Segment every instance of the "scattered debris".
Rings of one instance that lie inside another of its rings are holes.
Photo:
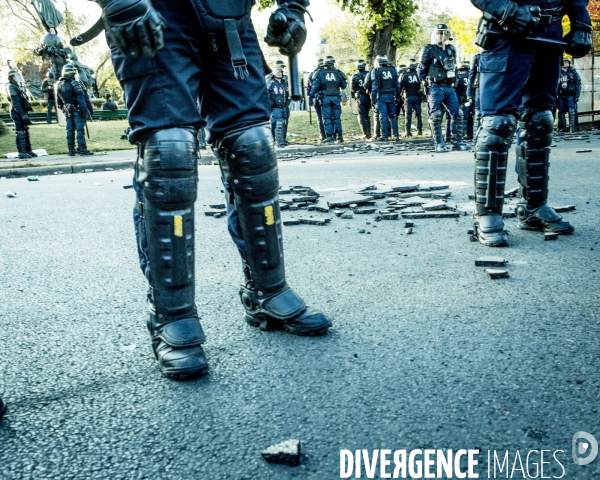
[[[485,269],[485,272],[488,278],[493,279],[509,278],[509,274],[508,271],[504,270],[494,269]]]
[[[405,228],[405,233],[408,235],[412,234],[412,232],[413,228],[411,227],[407,227],[409,228]]]
[[[291,466],[298,466],[300,461],[300,442],[295,439],[290,439],[280,443],[269,447],[261,453],[264,459],[269,463],[273,463]]]
[[[544,241],[555,240],[558,238],[558,234],[556,233],[544,233]]]
[[[133,187],[133,185],[127,185],[123,186],[123,189],[132,189]]]
[[[457,218],[460,216],[460,212],[438,212],[432,211],[434,212],[418,213],[408,213],[400,212],[403,218],[419,219],[432,218]]]
[[[14,198],[17,197],[17,194],[18,193],[9,191],[5,193],[6,197],[10,198]]]
[[[575,205],[569,205],[565,206],[553,207],[553,208],[557,213],[564,212],[572,211],[576,210],[576,209]]]
[[[38,176],[28,176],[27,179],[29,181],[39,181],[39,180]]]
[[[576,150],[575,154],[576,153],[589,153],[593,151],[590,149],[584,149],[582,150]]]
[[[506,263],[505,259],[501,257],[491,256],[485,256],[475,260],[475,266],[503,267]]]
[[[218,204],[214,204],[208,206],[211,208],[221,210],[226,208],[226,205],[222,203]]]

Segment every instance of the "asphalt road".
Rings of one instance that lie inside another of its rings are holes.
[[[305,338],[250,328],[243,320],[237,292],[242,276],[238,255],[227,234],[225,219],[204,216],[205,205],[222,202],[218,166],[201,166],[197,214],[196,291],[211,372],[204,378],[180,383],[163,378],[155,365],[145,325],[144,300],[146,285],[137,263],[131,216],[134,190],[122,188],[131,182],[131,170],[41,177],[38,183],[21,178],[0,180],[0,305],[0,393],[10,408],[0,427],[0,479],[154,479],[340,479],[340,449],[481,449],[477,471],[487,478],[487,451],[508,452],[511,466],[518,449],[524,463],[529,450],[563,450],[556,454],[568,479],[599,479],[600,457],[586,467],[573,464],[570,441],[576,431],[586,431],[600,440],[600,324],[600,221],[600,139],[593,135],[591,141],[560,142],[552,155],[550,205],[576,204],[577,210],[563,215],[577,227],[574,235],[544,242],[540,233],[517,230],[515,218],[506,221],[511,247],[493,250],[469,241],[470,218],[416,220],[412,235],[405,235],[402,221],[374,222],[371,215],[347,220],[316,212],[282,212],[284,220],[301,216],[332,217],[328,226],[284,226],[288,282],[312,305],[325,310],[335,326],[325,337]],[[472,211],[473,154],[456,152],[443,155],[378,156],[374,154],[329,156],[280,163],[281,185],[309,185],[321,194],[385,180],[449,184],[454,202]],[[303,455],[299,468],[266,464],[260,450],[289,438],[301,440]],[[506,257],[511,278],[492,281],[473,262],[486,254]],[[561,466],[550,456],[544,475],[561,477]],[[517,185],[515,175],[509,176],[508,189]],[[5,191],[17,191],[17,198],[4,197]],[[511,478],[524,478],[518,469]],[[592,153],[574,153],[588,147]]]

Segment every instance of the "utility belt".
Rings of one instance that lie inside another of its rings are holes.
[[[488,13],[484,13],[480,19],[477,28],[475,40],[475,44],[485,50],[492,48],[500,37],[508,40],[519,40],[525,38],[510,35],[500,26],[495,18]],[[543,9],[536,5],[530,5],[530,9],[536,9],[531,13],[539,18],[538,26],[552,25],[556,22],[562,21],[563,14],[563,10],[562,6],[549,9]]]

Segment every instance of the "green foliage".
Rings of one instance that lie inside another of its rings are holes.
[[[0,137],[9,133],[9,129],[5,122],[1,120],[0,121]]]
[[[478,18],[470,18],[464,19],[456,17],[452,17],[448,23],[456,44],[459,48],[460,55],[463,60],[470,60],[471,58],[479,49],[474,43],[475,39],[477,24],[479,20]]]
[[[359,20],[348,13],[343,12],[339,15],[333,16],[320,32],[320,38],[325,39],[327,48],[326,55],[331,55],[336,59],[337,68],[349,74],[354,73],[356,60],[365,57],[368,52],[368,43],[364,43],[364,37],[361,36],[359,29]]]

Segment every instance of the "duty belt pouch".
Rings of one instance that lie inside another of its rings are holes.
[[[453,79],[455,76],[455,62],[454,57],[448,57],[443,60],[443,65],[444,69],[446,72],[446,78]]]
[[[490,30],[497,31],[501,28],[496,24],[494,24],[492,17],[485,13],[480,19],[478,23],[475,40],[474,43],[480,47],[484,50],[488,50],[494,47],[497,41],[497,37],[493,36],[489,34]]]
[[[193,4],[196,10],[204,32],[210,35],[225,36],[229,48],[234,75],[236,79],[244,79],[248,77],[247,62],[242,47],[239,35],[245,33],[250,24],[250,12],[255,0],[193,0]]]

